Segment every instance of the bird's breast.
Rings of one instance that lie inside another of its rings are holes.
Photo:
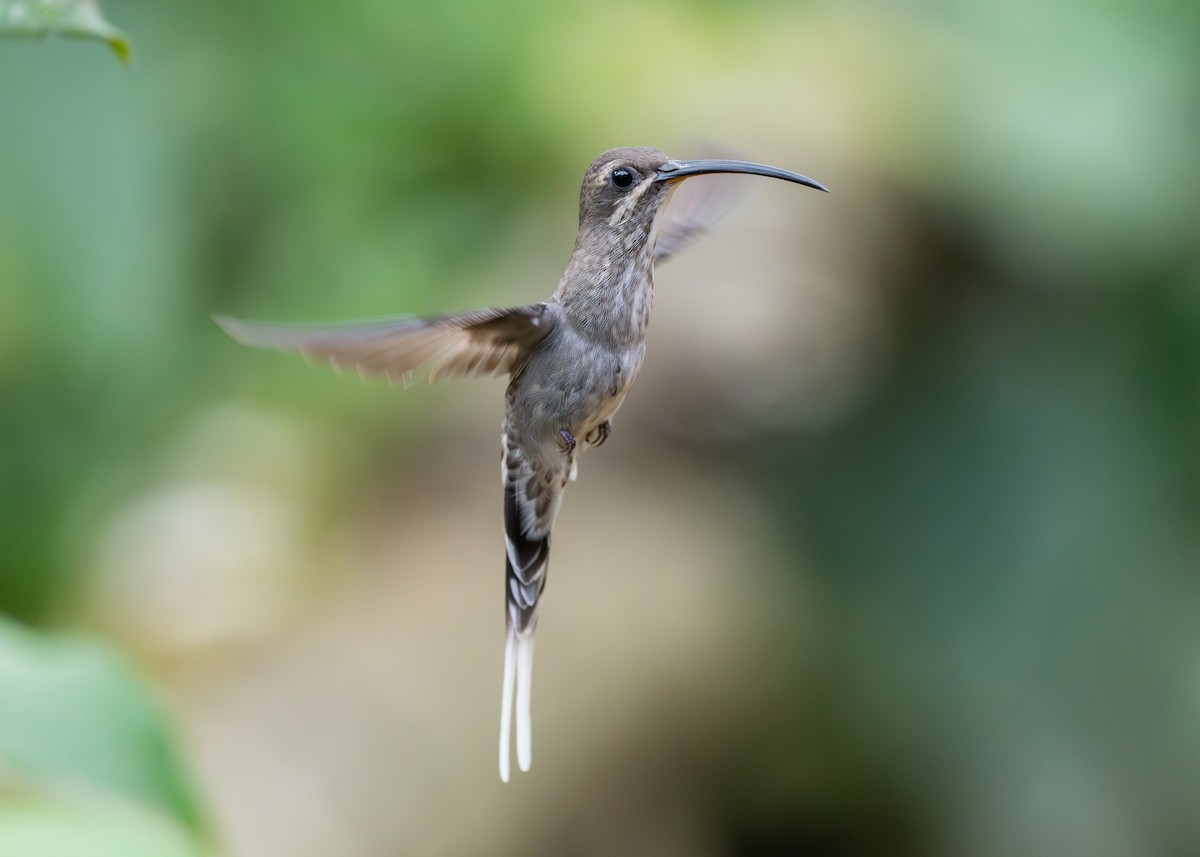
[[[652,248],[643,246],[634,251],[606,254],[586,260],[587,264],[571,264],[557,292],[568,323],[581,336],[600,346],[616,352],[623,352],[635,347],[645,339],[653,301]]]

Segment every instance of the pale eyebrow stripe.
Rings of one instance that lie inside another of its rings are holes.
[[[609,226],[615,226],[626,218],[628,213],[641,197],[657,179],[657,175],[651,175],[633,189],[625,199],[618,205],[609,221]]]

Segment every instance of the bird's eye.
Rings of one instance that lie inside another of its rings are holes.
[[[618,167],[611,172],[610,179],[613,185],[618,188],[623,189],[629,188],[634,183],[634,173],[629,168],[623,167]]]

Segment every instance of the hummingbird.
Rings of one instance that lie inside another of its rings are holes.
[[[726,159],[675,160],[654,147],[626,147],[605,151],[590,164],[583,178],[579,204],[579,228],[571,257],[553,295],[544,302],[427,317],[406,316],[330,325],[297,325],[251,322],[216,316],[217,323],[244,346],[296,351],[341,367],[355,367],[361,375],[407,381],[415,370],[428,365],[430,379],[508,375],[501,439],[505,557],[505,642],[499,758],[500,778],[509,781],[514,712],[518,766],[528,772],[532,756],[531,686],[535,632],[547,575],[551,533],[567,484],[576,478],[578,459],[585,449],[602,446],[611,433],[612,420],[642,367],[653,296],[654,268],[708,227],[700,218],[667,228],[659,217],[674,189],[686,178],[719,173],[753,174],[783,180],[828,192],[821,183],[797,173],[766,165]]]

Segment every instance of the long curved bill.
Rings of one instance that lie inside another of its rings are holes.
[[[674,181],[697,175],[719,173],[737,173],[758,175],[798,183],[828,193],[828,188],[816,181],[803,175],[771,166],[734,160],[713,159],[689,161],[669,161],[658,169],[656,181]]]

